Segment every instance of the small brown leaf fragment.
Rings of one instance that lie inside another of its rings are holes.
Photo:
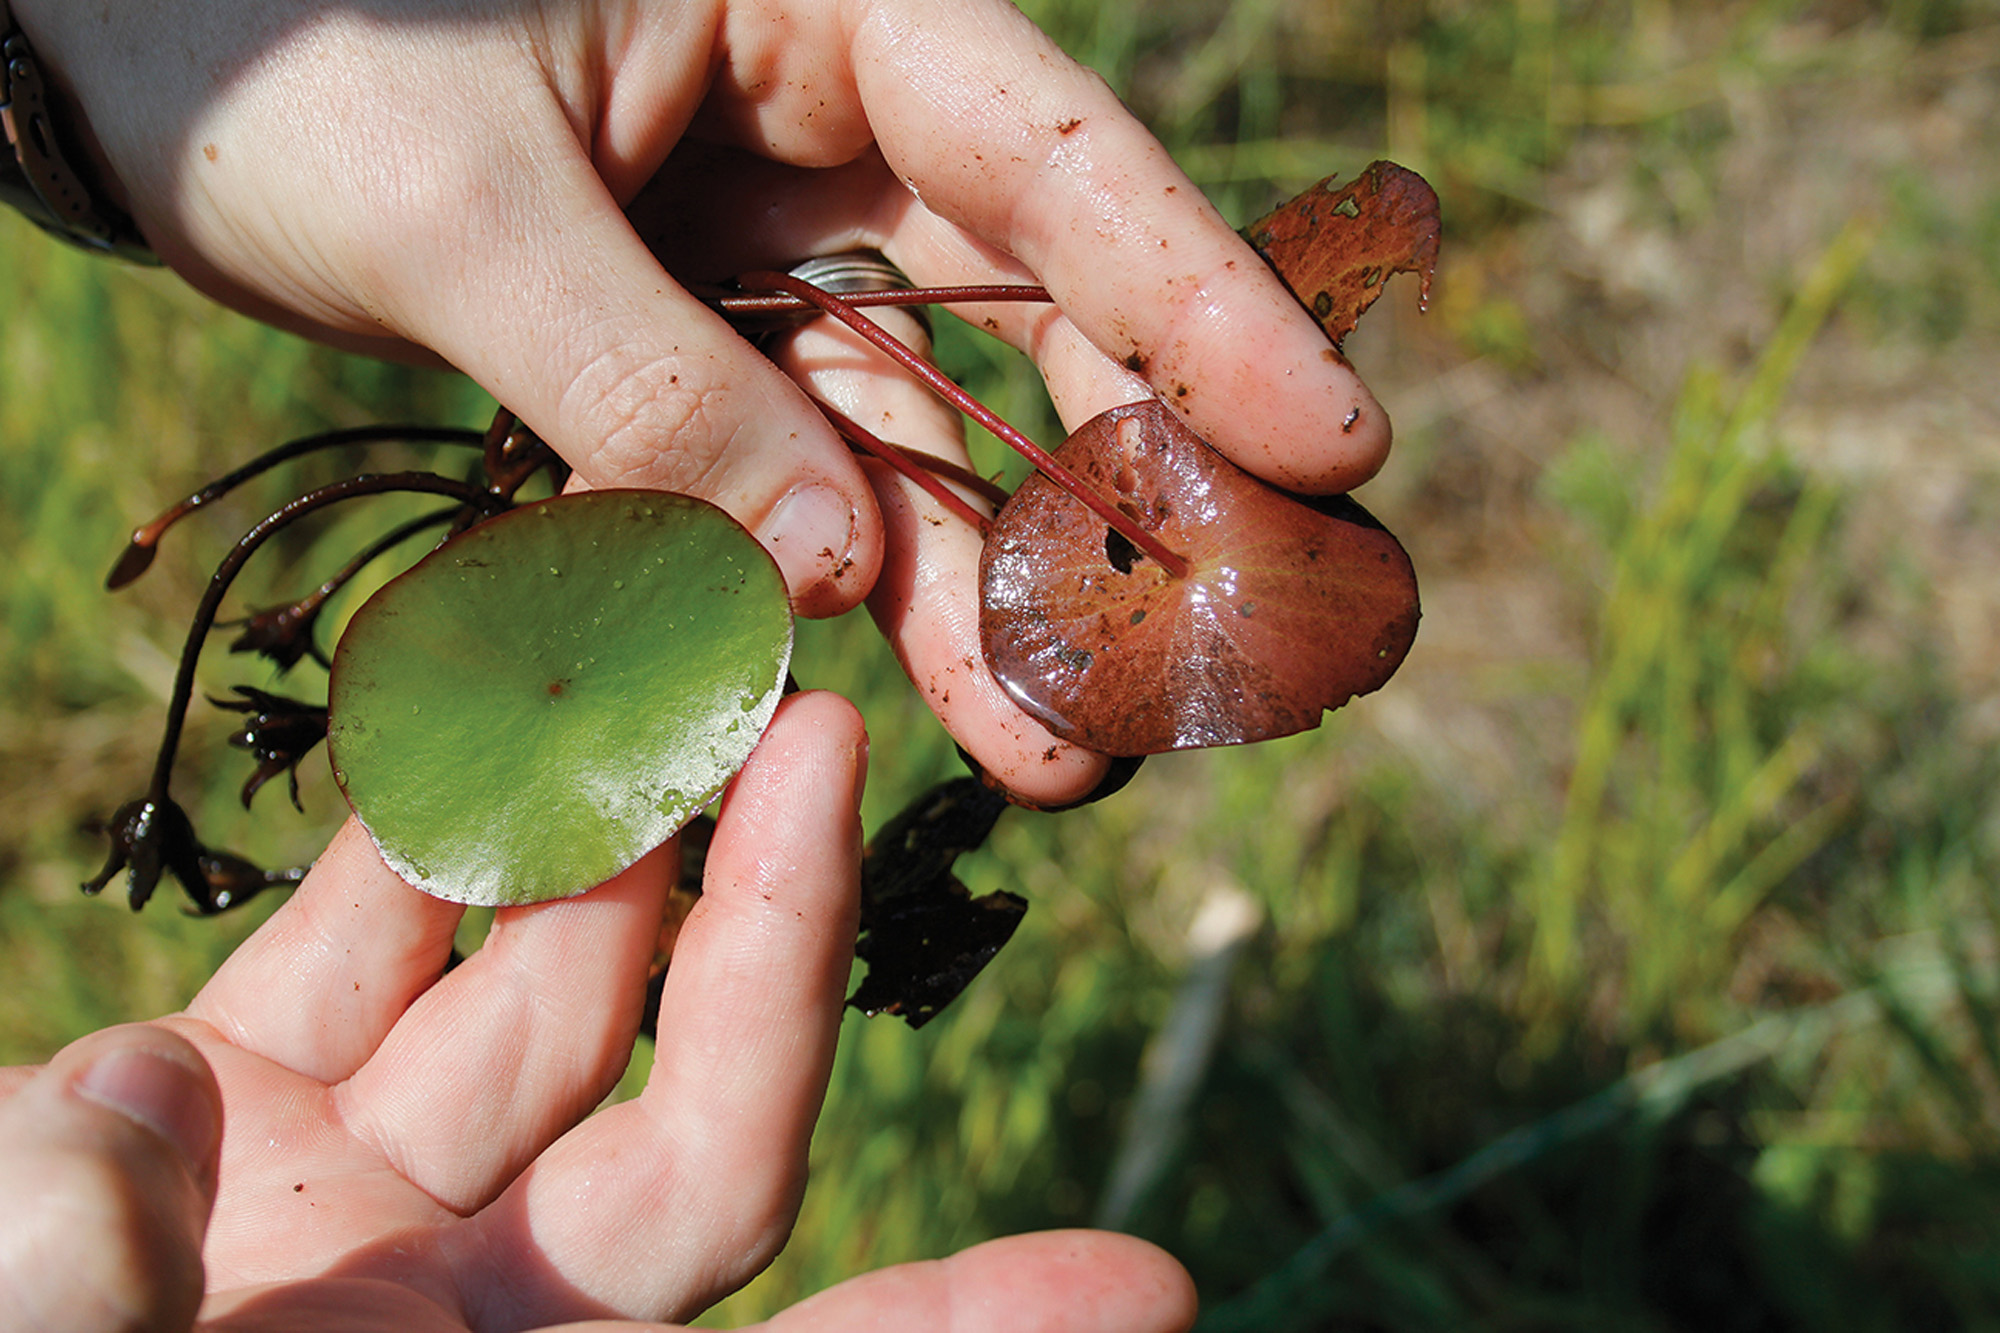
[[[1377,297],[1390,276],[1404,271],[1419,274],[1422,299],[1427,302],[1440,244],[1441,224],[1437,195],[1421,176],[1392,162],[1377,161],[1344,186],[1329,176],[1243,230],[1245,236],[1337,346]]]
[[[971,777],[946,782],[921,795],[874,836],[863,858],[861,936],[855,949],[870,971],[847,1003],[869,1015],[897,1014],[912,1027],[921,1027],[953,1001],[1011,937],[1028,905],[1021,897],[1001,890],[974,898],[952,872],[958,857],[981,846],[1006,806],[1005,798]]]

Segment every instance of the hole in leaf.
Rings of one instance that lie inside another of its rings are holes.
[[[1106,528],[1105,553],[1108,562],[1122,574],[1131,574],[1137,562],[1143,558],[1143,553],[1129,540],[1114,530]]]

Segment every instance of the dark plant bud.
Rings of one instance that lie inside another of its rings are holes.
[[[242,803],[248,809],[255,794],[265,783],[282,772],[288,775],[291,802],[302,811],[298,789],[297,764],[327,736],[328,708],[276,695],[247,686],[234,686],[240,700],[209,699],[217,707],[250,715],[244,728],[229,737],[230,745],[250,751],[259,764],[240,792]]]
[[[124,550],[106,578],[106,588],[114,591],[123,588],[144,574],[154,561],[157,551],[156,544],[135,537]]]
[[[81,886],[86,894],[99,894],[122,869],[128,873],[128,901],[135,912],[153,895],[163,872],[171,871],[198,906],[206,905],[209,895],[206,876],[200,862],[202,851],[186,813],[172,799],[147,797],[130,802],[116,811],[107,830],[112,843],[108,859],[98,875]]]
[[[310,656],[323,667],[329,666],[327,656],[316,646],[315,631],[317,617],[326,601],[319,591],[290,603],[260,610],[232,624],[243,628],[228,648],[233,653],[255,653],[274,663],[282,671],[289,670],[305,657]]]
[[[234,853],[205,850],[198,857],[206,888],[206,900],[194,903],[194,915],[214,915],[242,905],[266,889],[276,887],[295,887],[306,875],[308,867],[296,867],[275,871],[266,871]]]

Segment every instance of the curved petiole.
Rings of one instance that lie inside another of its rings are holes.
[[[1185,579],[1189,569],[1186,561],[1032,440],[985,406],[931,363],[854,307],[847,297],[832,294],[788,274],[772,271],[757,271],[739,276],[738,283],[746,288],[781,291],[809,302],[852,329],[955,407],[1030,461],[1062,489],[1093,512],[1114,531],[1152,559],[1174,579]]]

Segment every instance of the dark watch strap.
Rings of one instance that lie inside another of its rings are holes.
[[[65,142],[50,114],[42,70],[5,0],[0,0],[0,116],[12,153],[0,155],[0,198],[50,234],[87,250],[148,264],[158,263],[131,219],[107,201],[97,197],[71,162],[85,159]]]

